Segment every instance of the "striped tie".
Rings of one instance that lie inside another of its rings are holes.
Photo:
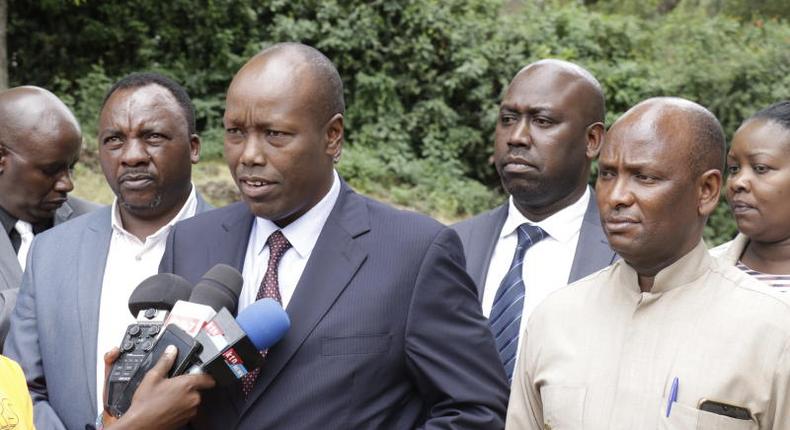
[[[495,297],[489,319],[490,327],[495,338],[495,343],[509,380],[512,381],[519,335],[525,292],[525,288],[522,275],[523,258],[527,249],[547,236],[544,230],[539,227],[524,223],[517,228],[518,244],[510,267],[498,289]]]

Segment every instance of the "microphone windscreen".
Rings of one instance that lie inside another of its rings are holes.
[[[290,327],[290,321],[288,316],[279,303],[272,299],[268,298],[264,298],[253,303],[247,307],[237,316],[236,320],[240,327],[258,350],[268,349],[282,338]]]
[[[236,310],[240,293],[243,285],[243,279],[241,273],[233,267],[225,264],[217,264],[204,274],[202,278],[195,286],[189,299],[190,302],[210,306],[217,312],[224,307],[232,312]]]
[[[133,316],[137,317],[139,311],[151,308],[159,310],[171,310],[175,303],[180,300],[187,300],[191,294],[192,286],[188,281],[177,275],[169,273],[160,273],[152,276],[141,282],[135,289],[131,295],[128,303],[129,309]]]

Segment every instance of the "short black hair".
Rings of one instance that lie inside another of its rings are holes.
[[[187,123],[189,135],[196,134],[195,108],[186,90],[180,85],[172,79],[164,75],[154,72],[137,72],[128,75],[118,81],[109,89],[105,95],[101,105],[101,111],[111,96],[118,90],[134,88],[139,88],[154,84],[161,86],[168,90],[173,96],[181,108]]]
[[[692,134],[692,153],[690,158],[692,171],[698,176],[708,170],[715,169],[721,171],[724,169],[726,156],[726,138],[722,126],[716,117],[708,110],[700,106],[702,110],[693,110],[688,113],[689,124]]]
[[[784,128],[790,130],[790,100],[783,100],[772,105],[754,114],[750,119],[762,119],[771,120],[780,124]]]

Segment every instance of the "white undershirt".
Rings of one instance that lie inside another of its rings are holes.
[[[292,246],[285,252],[280,261],[278,269],[278,281],[283,307],[287,307],[309,259],[313,249],[329,215],[334,207],[340,192],[340,182],[338,174],[333,172],[333,183],[329,191],[320,201],[303,215],[282,229],[273,222],[257,216],[251,231],[244,262],[243,273],[244,282],[239,302],[239,312],[254,302],[268,265],[269,249],[266,243],[269,236],[277,230],[281,230]]]
[[[198,205],[194,184],[189,196],[179,213],[165,225],[142,241],[124,229],[118,209],[117,197],[113,203],[111,218],[112,234],[103,277],[100,302],[97,341],[96,382],[98,411],[103,410],[104,368],[103,355],[113,347],[119,346],[128,326],[136,321],[136,316],[132,316],[128,308],[128,301],[133,291],[142,281],[158,272],[160,262],[165,250],[167,236],[174,224],[195,214]]]
[[[487,318],[491,311],[496,293],[511,264],[518,242],[517,227],[524,223],[539,226],[549,235],[531,247],[525,252],[522,272],[525,288],[524,306],[522,315],[520,332],[522,332],[531,313],[546,296],[555,290],[567,285],[574,258],[583,220],[590,198],[590,191],[588,186],[583,195],[575,202],[540,222],[531,222],[516,208],[511,196],[508,205],[508,216],[503,226],[492,256],[486,279],[482,302],[483,313]]]

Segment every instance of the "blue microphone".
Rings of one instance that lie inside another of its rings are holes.
[[[282,338],[290,327],[290,320],[281,305],[272,299],[266,298],[251,304],[235,320],[226,308],[222,308],[215,317],[208,321],[195,338],[203,347],[198,357],[197,365],[190,369],[189,373],[203,372],[211,374],[219,385],[228,385],[239,380],[248,373],[260,367],[264,363],[259,351],[270,348]]]

